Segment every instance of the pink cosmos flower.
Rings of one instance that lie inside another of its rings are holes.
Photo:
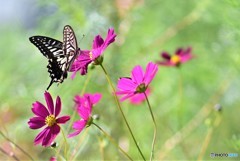
[[[142,93],[138,93],[134,95],[135,96],[130,97],[130,103],[133,104],[138,105],[142,103],[144,100],[145,102],[145,98],[146,99],[144,94]],[[145,92],[148,97],[150,94],[150,88],[147,88]]]
[[[56,157],[51,157],[49,161],[57,161]]]
[[[119,100],[123,101],[128,98],[132,97],[137,94],[142,93],[144,93],[155,76],[158,70],[158,66],[155,64],[151,62],[147,65],[146,69],[145,74],[141,66],[138,65],[134,67],[132,71],[131,78],[124,77],[119,79],[117,87],[118,89],[119,90],[115,93],[118,95],[125,95]]]
[[[101,56],[105,50],[109,45],[115,41],[116,34],[113,28],[109,28],[111,29],[108,29],[108,33],[106,38],[104,41],[103,38],[99,35],[95,36],[94,40],[93,41],[93,45],[91,50],[86,50],[80,51],[80,53],[79,55],[72,65],[70,71],[73,72],[72,78],[74,78],[75,75],[77,71],[81,71],[80,72],[81,75],[85,75],[87,72],[88,65],[93,62],[97,65],[102,63],[103,59],[103,57]]]
[[[175,54],[171,56],[172,55],[168,55],[170,54],[166,52],[163,52],[161,55],[164,60],[162,61],[157,61],[157,64],[165,66],[177,66],[177,67],[193,58],[194,57],[191,52],[192,50],[192,48],[188,47],[188,48],[184,50],[183,48],[180,48],[176,50]]]
[[[66,116],[58,117],[61,111],[61,100],[59,96],[57,97],[55,107],[51,96],[50,93],[46,92],[44,94],[47,105],[47,107],[46,107],[41,103],[37,101],[32,105],[32,112],[37,116],[32,117],[28,122],[30,128],[33,129],[37,129],[41,128],[45,126],[45,127],[36,137],[34,141],[35,146],[36,145],[41,143],[43,147],[44,146],[50,146],[53,141],[59,133],[60,132],[60,128],[59,124],[63,124],[67,122],[70,118],[70,116]]]
[[[75,104],[76,102],[77,111],[79,115],[82,119],[77,121],[73,123],[73,129],[76,131],[68,135],[68,137],[72,137],[77,135],[86,127],[90,126],[93,120],[91,115],[92,111],[92,109],[93,105],[98,103],[100,100],[102,95],[98,93],[94,94],[84,94],[83,97],[78,96],[80,95],[75,96],[74,102],[75,100]]]

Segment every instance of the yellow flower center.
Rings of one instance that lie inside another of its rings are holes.
[[[92,60],[93,59],[93,55],[91,51],[89,54],[90,59]]]
[[[46,117],[45,120],[45,124],[49,126],[49,127],[53,126],[56,122],[56,119],[54,115],[50,115]]]
[[[176,64],[180,64],[180,57],[177,55],[173,55],[170,60],[172,63]]]

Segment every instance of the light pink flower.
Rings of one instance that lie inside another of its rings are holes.
[[[177,67],[193,58],[194,56],[193,54],[192,56],[191,50],[192,52],[192,48],[188,47],[190,48],[185,49],[185,50],[182,48],[177,49],[174,55],[171,56],[170,54],[166,52],[162,52],[161,57],[165,60],[161,61],[157,61],[157,64],[164,66],[177,66]]]
[[[133,104],[138,105],[142,103],[144,101],[145,101],[146,98],[145,97],[144,93],[138,93],[134,95],[135,96],[130,97],[130,103]],[[145,92],[148,97],[150,94],[150,88],[147,88]]]
[[[80,72],[81,75],[85,75],[87,73],[88,65],[93,62],[94,64],[98,65],[102,63],[103,59],[102,55],[105,50],[109,45],[115,41],[116,34],[113,28],[108,29],[108,33],[106,38],[104,41],[103,38],[99,35],[95,36],[95,37],[93,41],[92,49],[90,50],[86,50],[80,51],[80,53],[79,55],[72,65],[70,71],[73,72],[72,78],[74,78],[75,75],[77,71],[81,71]]]
[[[46,92],[44,94],[47,105],[47,107],[44,106],[44,105],[37,101],[32,105],[32,112],[37,116],[32,117],[28,122],[30,128],[33,129],[38,129],[44,127],[42,126],[46,126],[37,136],[34,141],[35,146],[36,145],[41,143],[43,147],[44,146],[50,146],[53,141],[59,133],[60,132],[60,128],[59,124],[63,124],[67,122],[70,118],[70,116],[66,116],[58,117],[61,111],[61,100],[59,96],[57,97],[55,107],[51,96],[50,93]]]
[[[84,94],[83,97],[78,96],[80,95],[75,96],[75,98],[74,100],[76,104],[76,108],[79,115],[82,119],[77,121],[73,123],[73,124],[72,128],[76,131],[68,135],[68,137],[72,137],[77,135],[86,127],[90,126],[92,122],[92,115],[91,117],[92,109],[93,105],[98,103],[100,100],[102,95],[98,93],[94,94]]]
[[[158,70],[158,66],[155,64],[151,62],[147,65],[146,69],[145,74],[141,66],[138,65],[133,68],[131,78],[125,77],[119,79],[117,87],[118,89],[119,90],[115,93],[118,95],[125,95],[119,100],[123,101],[128,98],[132,97],[137,94],[145,92],[151,82],[155,76]]]

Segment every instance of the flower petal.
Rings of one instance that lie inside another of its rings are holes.
[[[148,63],[144,77],[144,82],[147,87],[151,82],[155,76],[158,70],[158,66],[155,64],[151,62],[149,63]]]
[[[59,114],[61,110],[61,100],[59,96],[58,95],[56,99],[55,110],[55,116],[56,118]]]
[[[55,121],[59,124],[63,124],[70,120],[70,116],[61,116],[63,117],[60,117]]]
[[[115,33],[114,29],[112,28],[111,27],[108,31],[108,33],[106,37],[105,41],[103,41],[101,36],[99,35],[96,36],[94,40],[92,53],[93,55],[93,60],[94,60],[100,56],[109,45],[115,41],[116,34]]]
[[[115,37],[117,36],[113,28],[109,28],[108,31],[108,33],[103,45],[102,46],[102,51],[104,51],[109,45],[115,41]]]
[[[84,97],[89,97],[91,104],[97,104],[100,100],[102,97],[103,96],[99,93],[94,93],[96,94],[84,94]]]
[[[175,66],[175,64],[170,61],[164,61],[166,62],[162,61],[157,61],[156,63],[163,66]]]
[[[135,95],[135,93],[130,93],[126,95],[121,98],[120,101],[123,101]]]
[[[85,120],[79,120],[73,123],[73,127],[72,128],[76,130],[76,131],[68,135],[68,137],[72,137],[78,135],[85,127],[87,123]]]
[[[92,48],[95,49],[101,47],[104,42],[103,38],[99,35],[95,36],[95,37],[93,41],[93,45]]]
[[[34,118],[30,118],[30,120],[28,122],[29,128],[34,129],[38,129],[44,126],[45,124],[45,119],[44,119],[41,117],[32,117]]]
[[[45,91],[45,93],[44,94],[47,105],[48,111],[49,109],[50,114],[54,114],[54,109],[53,100],[49,92]]]
[[[176,55],[181,56],[182,55],[184,51],[183,48],[178,48],[175,52]]]
[[[42,141],[45,135],[49,130],[49,128],[46,128],[44,129],[38,134],[34,140],[34,145],[40,144]]]
[[[126,78],[120,78],[118,81],[117,88],[121,91],[130,91],[135,92],[136,88],[138,85],[135,83],[134,83],[132,79]]]
[[[82,105],[77,108],[77,111],[81,118],[85,119],[83,120],[88,120],[88,119],[90,115],[92,110],[92,106],[86,98],[85,101]]]
[[[87,72],[87,68],[88,66],[92,61],[90,57],[90,51],[88,50],[83,50],[75,60],[70,69],[71,72],[74,72],[72,76],[70,77],[73,79],[75,75],[76,72],[79,71],[80,71],[81,76],[82,75],[85,75]]]
[[[42,146],[50,146],[53,141],[59,133],[60,131],[60,127],[56,124],[51,127],[46,127],[49,128],[48,132],[47,130],[45,135],[42,142]]]
[[[49,113],[45,106],[39,102],[37,100],[36,102],[32,104],[32,112],[36,115],[44,118],[48,116],[49,114]]]
[[[164,52],[161,54],[162,58],[163,58],[167,60],[170,60],[171,58],[171,56],[166,52]]]
[[[137,85],[141,85],[139,84],[143,83],[143,78],[144,74],[143,70],[141,66],[138,65],[134,67],[132,71],[132,79],[135,83],[136,82]]]

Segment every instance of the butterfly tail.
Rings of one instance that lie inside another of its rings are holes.
[[[47,88],[47,92],[49,88],[50,88],[54,81],[52,80],[54,79],[52,79],[48,87]]]

